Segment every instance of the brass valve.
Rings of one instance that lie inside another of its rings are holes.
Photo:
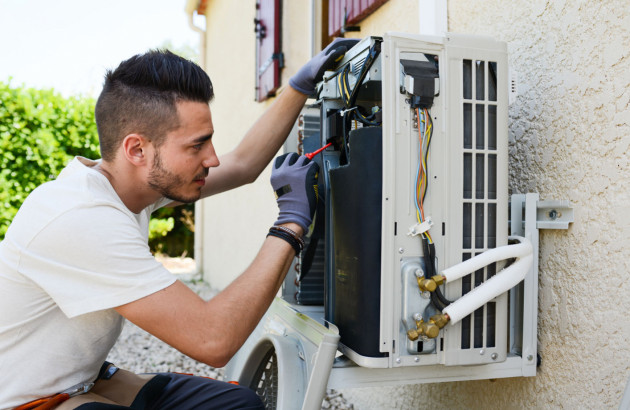
[[[431,339],[435,338],[439,335],[440,328],[433,323],[429,322],[423,322],[421,326],[422,333],[426,336]]]
[[[440,329],[435,323],[431,322],[426,322],[421,318],[415,320],[416,324],[416,329],[408,329],[407,334],[409,340],[413,341],[417,340],[420,336],[424,336],[431,339],[435,338],[438,336]]]
[[[437,286],[442,285],[445,281],[445,277],[442,275],[434,275],[432,278],[428,279],[424,277],[417,277],[417,281],[419,288],[422,292],[427,291],[432,292],[436,290]]]
[[[417,329],[411,329],[407,331],[407,336],[410,341],[414,341],[418,339],[420,335]]]
[[[446,278],[442,275],[434,275],[431,279],[435,282],[437,286],[439,286],[446,282]]]
[[[438,314],[433,316],[432,316],[429,321],[435,325],[440,329],[444,327],[450,320],[449,316],[446,314]]]
[[[430,279],[427,279],[423,277],[419,277],[418,276],[417,281],[420,291],[424,292],[425,291],[433,292],[436,288],[436,285],[434,281]]]

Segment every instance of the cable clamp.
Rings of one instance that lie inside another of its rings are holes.
[[[352,107],[354,108],[343,109],[339,110],[339,114],[342,118],[346,113],[348,113],[352,111],[357,110],[357,107]]]
[[[409,228],[409,232],[406,234],[409,236],[415,236],[420,235],[426,232],[432,227],[433,223],[431,218],[427,217],[422,223],[417,223],[411,227]]]

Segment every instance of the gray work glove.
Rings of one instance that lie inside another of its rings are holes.
[[[306,233],[312,221],[317,202],[317,176],[319,168],[318,164],[310,161],[307,157],[292,153],[287,153],[276,158],[272,167],[271,184],[276,196],[279,209],[279,217],[275,224],[278,225],[291,222],[296,223],[302,227]]]
[[[337,38],[323,50],[315,56],[297,72],[294,76],[290,78],[289,83],[291,87],[300,92],[307,95],[311,95],[314,91],[317,83],[322,80],[324,72],[334,67],[335,63],[341,59],[348,49],[352,48],[360,40],[356,39],[351,39]]]

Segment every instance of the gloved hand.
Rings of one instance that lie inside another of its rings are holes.
[[[333,67],[335,63],[341,59],[348,49],[352,48],[360,40],[356,39],[351,39],[337,38],[323,50],[315,56],[297,72],[294,76],[290,78],[289,83],[294,89],[306,95],[310,95],[314,92],[317,82],[321,81],[325,71]]]
[[[317,176],[319,168],[317,162],[312,162],[304,156],[300,156],[296,153],[287,153],[276,158],[272,167],[271,184],[276,196],[279,209],[279,216],[276,225],[292,222],[296,223],[302,227],[306,233],[312,221],[317,202]]]

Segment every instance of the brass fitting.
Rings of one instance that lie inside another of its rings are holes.
[[[418,276],[417,281],[420,291],[424,292],[425,291],[434,292],[437,287],[435,281],[431,279],[427,279],[423,277],[419,277]]]
[[[440,329],[444,327],[450,320],[449,316],[446,314],[437,314],[433,316],[432,316],[429,321],[435,325]]]
[[[421,332],[426,336],[431,339],[435,338],[438,336],[440,329],[438,326],[433,323],[429,322],[423,322],[421,325]]]
[[[420,336],[424,336],[428,338],[434,338],[438,336],[440,328],[431,322],[426,322],[421,318],[415,320],[416,324],[416,329],[411,329],[407,331],[407,335],[409,340],[413,341],[417,340]]]
[[[434,275],[432,278],[428,279],[423,276],[417,277],[417,281],[420,291],[424,292],[425,291],[431,292],[435,291],[437,287],[445,283],[446,278],[442,275]]]
[[[446,282],[446,278],[442,275],[434,275],[431,279],[434,281],[437,286],[439,286]]]
[[[418,339],[420,335],[417,329],[411,329],[407,331],[407,336],[410,341],[414,341]]]

